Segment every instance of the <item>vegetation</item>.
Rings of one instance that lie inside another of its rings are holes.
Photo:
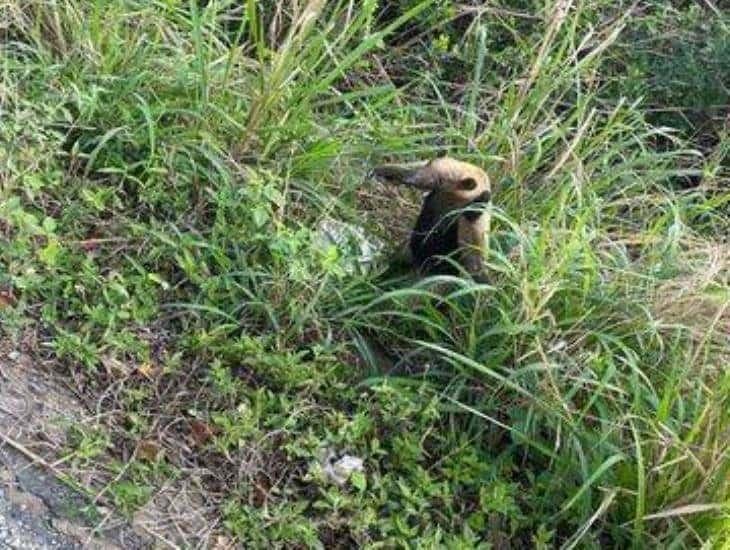
[[[5,336],[31,342],[27,351],[54,362],[96,413],[93,422],[74,427],[60,456],[69,472],[97,470],[106,500],[131,516],[164,486],[192,479],[204,498],[212,531],[178,531],[186,546],[219,531],[249,547],[486,547],[651,548],[723,547],[730,539],[730,277],[727,107],[729,103],[730,15],[710,2],[523,0],[489,2],[338,0],[271,1],[11,0],[2,2],[0,106],[0,308]],[[462,278],[394,279],[377,269],[351,271],[356,247],[318,245],[318,224],[326,218],[355,223],[393,247],[417,207],[412,195],[373,182],[367,173],[377,162],[415,160],[447,153],[487,168],[495,185],[489,286]],[[329,451],[363,457],[365,467],[341,487],[328,482],[321,459]]]

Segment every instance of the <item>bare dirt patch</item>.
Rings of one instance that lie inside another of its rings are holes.
[[[106,497],[106,489],[113,478],[104,465],[105,457],[98,458],[99,469],[80,468],[70,458],[68,435],[70,426],[91,426],[96,420],[56,373],[6,339],[0,341],[0,545],[6,544],[13,548],[158,548],[205,547],[213,541],[224,540],[213,532],[218,523],[212,520],[192,476],[183,475],[159,490],[127,521],[114,512]],[[70,480],[78,485],[78,491],[71,487]]]

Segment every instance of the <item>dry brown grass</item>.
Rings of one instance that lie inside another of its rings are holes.
[[[653,310],[664,323],[684,326],[688,328],[698,342],[703,342],[710,335],[726,348],[730,342],[730,278],[730,244],[695,239],[687,244],[682,269],[684,274],[666,281],[656,289]]]

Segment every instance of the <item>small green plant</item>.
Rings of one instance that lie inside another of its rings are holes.
[[[114,503],[123,514],[129,515],[147,502],[152,493],[152,488],[147,486],[141,485],[131,481],[121,481],[113,484],[109,489]]]
[[[66,436],[74,459],[86,464],[98,458],[110,448],[111,444],[107,433],[101,430],[85,429],[77,425],[73,425],[68,428]]]

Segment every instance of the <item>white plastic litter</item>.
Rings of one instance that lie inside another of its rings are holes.
[[[317,236],[317,245],[324,249],[330,246],[334,246],[339,250],[343,268],[349,275],[358,272],[367,272],[374,266],[379,254],[384,250],[385,244],[372,235],[368,235],[364,228],[328,217],[319,222]]]
[[[334,454],[330,453],[325,459],[322,468],[325,475],[330,481],[340,486],[344,485],[348,480],[353,472],[363,472],[364,468],[364,462],[362,458],[355,456],[345,454],[336,461],[334,459]]]

